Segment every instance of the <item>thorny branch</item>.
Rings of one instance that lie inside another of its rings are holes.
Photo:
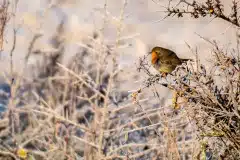
[[[191,17],[196,18],[208,16],[222,19],[233,24],[234,25],[238,27],[240,27],[239,20],[239,16],[238,7],[239,9],[238,2],[235,0],[233,0],[232,3],[231,13],[228,16],[225,12],[224,14],[224,6],[222,1],[218,0],[206,0],[205,3],[199,3],[196,1],[195,0],[192,2],[191,3],[185,0],[182,0],[178,3],[180,4],[184,4],[188,7],[183,8],[172,7],[169,5],[166,12],[168,13],[168,16],[173,16],[182,17],[185,15],[191,15]]]
[[[212,61],[213,66],[208,70],[205,65],[201,64],[199,68],[199,71],[195,69],[190,65],[184,65],[178,68],[170,75],[171,81],[167,81],[164,85],[177,93],[177,97],[185,98],[185,104],[186,110],[190,110],[194,111],[192,116],[190,116],[192,120],[196,122],[200,132],[203,135],[210,135],[206,133],[211,132],[211,136],[221,137],[226,142],[230,142],[225,149],[229,150],[233,153],[239,153],[240,141],[239,142],[240,124],[240,93],[240,60],[236,53],[231,56],[230,57],[228,52],[223,52],[216,42],[210,42],[214,47],[213,53],[214,53]],[[145,88],[153,85],[162,79],[160,75],[152,75],[147,64],[147,59],[144,57],[140,59],[140,64],[138,69],[148,75],[148,77],[145,82]],[[217,82],[221,79],[221,83]]]

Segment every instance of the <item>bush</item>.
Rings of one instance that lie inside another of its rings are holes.
[[[34,49],[35,42],[44,35],[40,33],[34,35],[28,47],[28,52],[25,58],[26,70],[32,67],[28,78],[14,71],[12,60],[15,42],[9,54],[11,58],[10,63],[11,69],[9,75],[7,75],[10,88],[7,106],[7,110],[2,111],[0,126],[0,157],[6,159],[77,159],[135,159],[139,160],[152,159],[212,159],[216,158],[227,159],[239,159],[240,141],[240,107],[240,75],[239,46],[231,50],[220,48],[218,43],[202,38],[212,45],[214,54],[211,60],[212,67],[207,66],[199,61],[199,54],[194,52],[196,58],[194,63],[188,63],[177,68],[171,76],[170,74],[166,82],[159,74],[155,75],[151,72],[148,55],[139,59],[138,74],[135,69],[120,69],[118,58],[119,54],[118,48],[126,46],[131,36],[124,40],[121,36],[123,12],[128,3],[124,0],[119,19],[113,18],[117,26],[117,37],[114,43],[104,41],[104,33],[97,30],[83,40],[78,43],[79,47],[77,53],[71,53],[67,48],[67,40],[64,19],[58,26],[55,32],[50,39],[52,49],[47,51],[42,48]],[[209,0],[201,4],[194,1],[190,3],[183,0],[175,7],[167,6],[168,16],[174,15],[180,18],[186,14],[190,14],[194,19],[203,16],[215,16],[239,27],[237,8],[237,2],[233,2],[232,12],[229,16],[224,13],[221,1],[217,0]],[[168,106],[162,102],[166,100],[160,96],[163,92],[161,85],[173,91],[172,104]],[[28,62],[31,57],[35,57],[39,62],[29,67]],[[133,82],[143,76],[147,77],[141,86]],[[108,21],[107,12],[105,3],[104,26]],[[136,91],[128,91],[134,85],[140,88]],[[175,9],[180,4],[186,4],[186,8]],[[65,63],[66,54],[72,57]],[[16,29],[13,33],[16,37]]]

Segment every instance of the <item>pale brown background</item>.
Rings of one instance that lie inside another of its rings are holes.
[[[202,60],[209,59],[212,46],[195,34],[197,33],[211,40],[215,39],[223,46],[234,45],[236,37],[236,29],[230,24],[218,19],[208,18],[201,18],[196,20],[185,17],[180,19],[169,17],[159,22],[166,15],[164,6],[167,6],[169,0],[161,0],[157,1],[147,0],[128,0],[124,11],[123,24],[123,31],[120,37],[128,36],[133,37],[126,41],[130,46],[118,50],[120,57],[120,64],[123,69],[130,68],[134,72],[139,57],[147,53],[151,47],[158,45],[163,47],[167,47],[177,52],[180,57],[194,57],[185,42],[193,47],[198,47],[199,55]],[[9,51],[11,50],[13,37],[13,26],[18,29],[16,48],[13,55],[15,71],[27,74],[28,70],[24,67],[24,57],[26,53],[30,42],[34,34],[41,32],[44,36],[37,41],[34,48],[44,50],[52,50],[48,40],[54,33],[57,25],[62,18],[65,23],[65,28],[67,31],[65,35],[69,41],[67,49],[68,53],[64,60],[66,61],[83,41],[84,37],[91,35],[95,29],[99,30],[103,27],[104,7],[105,0],[57,0],[53,1],[39,0],[21,0],[17,1],[13,1],[10,8],[15,14],[8,25],[5,34],[4,51],[1,56],[1,71],[9,71]],[[104,31],[105,35],[104,40],[115,43],[117,24],[114,18],[119,17],[124,1],[118,0],[107,0],[108,21]],[[36,63],[37,58],[31,58],[29,63]],[[230,6],[230,1],[224,1],[227,7]],[[174,0],[172,4],[174,7],[174,3],[179,1]],[[137,89],[134,86],[129,89]]]

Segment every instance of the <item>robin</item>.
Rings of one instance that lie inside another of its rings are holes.
[[[176,67],[187,61],[192,61],[192,59],[182,59],[177,56],[176,53],[168,49],[156,46],[156,47],[153,48],[151,52],[151,62],[154,68],[159,71],[162,75],[162,76],[166,77],[168,73],[169,74],[174,71]]]

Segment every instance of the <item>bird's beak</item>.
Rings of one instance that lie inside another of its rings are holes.
[[[148,57],[151,53],[152,52],[147,52],[146,56],[147,55]]]

